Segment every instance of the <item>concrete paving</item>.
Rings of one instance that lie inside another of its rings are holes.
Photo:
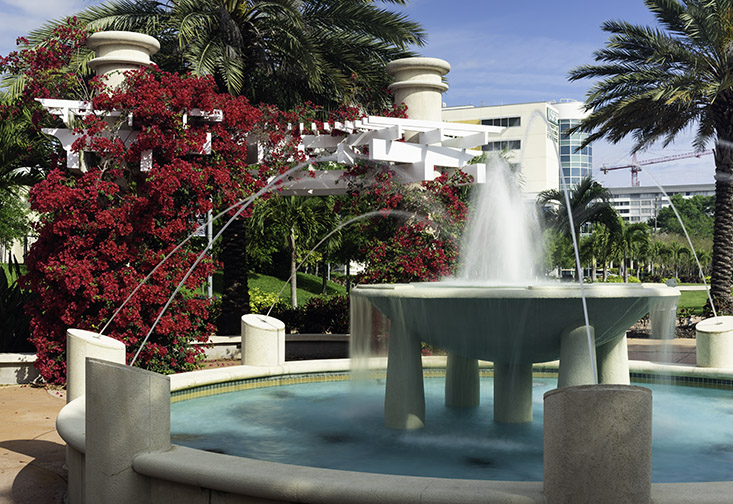
[[[55,418],[66,402],[64,390],[50,390],[25,386],[0,386],[0,504],[62,504],[66,488],[65,445],[55,430]],[[680,339],[664,342],[657,340],[629,339],[629,359],[674,363],[695,364],[695,339]],[[237,365],[240,361],[217,361],[216,366]]]

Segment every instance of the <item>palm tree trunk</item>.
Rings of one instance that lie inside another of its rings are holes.
[[[291,277],[290,281],[291,299],[291,308],[297,308],[297,263],[295,230],[291,226],[289,240],[291,255],[291,262],[290,267]]]
[[[731,278],[733,274],[733,147],[730,142],[733,138],[733,127],[729,124],[724,132],[718,129],[719,139],[716,146],[715,155],[716,172],[715,208],[713,242],[711,286],[711,293],[719,313],[733,313],[733,304],[731,300]],[[720,138],[725,133],[724,139]]]

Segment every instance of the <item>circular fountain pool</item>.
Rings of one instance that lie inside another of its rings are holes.
[[[269,386],[238,392],[214,395],[173,403],[171,409],[171,436],[174,443],[205,450],[264,460],[309,466],[367,472],[468,479],[542,481],[542,394],[555,387],[556,380],[534,378],[534,422],[527,424],[502,424],[491,421],[492,400],[490,378],[482,378],[486,384],[481,407],[473,409],[445,408],[442,401],[444,380],[430,377],[425,383],[428,422],[425,429],[418,431],[396,431],[383,428],[384,383],[379,380],[363,383],[344,381],[317,382],[273,387]],[[653,455],[653,482],[680,482],[733,480],[733,391],[651,384],[654,396]]]

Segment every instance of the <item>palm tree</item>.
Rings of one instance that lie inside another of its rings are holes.
[[[171,71],[190,71],[197,75],[213,75],[222,89],[232,94],[243,94],[255,103],[268,103],[287,109],[308,101],[328,107],[334,107],[344,103],[354,105],[369,102],[379,107],[391,103],[385,89],[389,81],[383,66],[390,60],[413,55],[408,49],[411,45],[422,46],[425,39],[424,29],[404,15],[380,7],[380,3],[405,5],[408,0],[355,1],[347,0],[116,0],[102,5],[89,7],[75,16],[91,30],[124,30],[141,32],[157,37],[161,43],[161,51],[155,59],[163,69]],[[30,42],[38,42],[46,38],[57,23],[51,23],[31,34]]]
[[[609,202],[610,192],[590,177],[585,177],[581,182],[574,186],[568,195],[573,223],[573,231],[575,236],[579,236],[581,227],[586,223],[603,223],[612,234],[618,232],[620,228],[619,217]],[[570,236],[570,221],[565,196],[562,190],[552,189],[540,192],[537,198],[537,203],[541,208],[547,223],[561,234]]]
[[[644,148],[661,139],[666,147],[682,131],[689,127],[696,127],[695,147],[701,149],[712,140],[715,145],[716,191],[711,292],[720,311],[731,312],[733,305],[731,298],[731,277],[733,273],[733,66],[730,59],[733,46],[733,0],[682,1],[678,0],[644,0],[661,28],[634,25],[621,21],[606,21],[602,28],[611,35],[605,47],[595,53],[596,64],[580,66],[570,72],[570,80],[589,78],[596,79],[587,96],[586,105],[593,112],[575,129],[590,132],[585,144],[604,137],[614,143],[631,134],[635,141],[634,150]]]
[[[649,229],[646,223],[636,223],[630,224],[622,223],[621,231],[618,235],[617,246],[622,258],[624,283],[628,283],[630,264],[636,256],[640,247],[646,245],[649,240]]]
[[[290,254],[290,270],[291,304],[293,308],[297,308],[297,265],[300,248],[299,243],[303,243],[330,230],[330,224],[334,222],[332,209],[328,205],[326,199],[314,197],[282,196],[275,196],[261,203],[255,210],[252,217],[255,226],[260,233],[276,233],[281,235]]]

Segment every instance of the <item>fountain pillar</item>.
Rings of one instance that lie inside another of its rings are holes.
[[[396,79],[388,89],[394,93],[394,103],[398,105],[404,103],[407,107],[407,116],[411,119],[441,122],[442,118],[442,93],[448,89],[448,85],[442,81],[442,76],[450,72],[450,64],[442,59],[422,57],[414,57],[395,60],[387,64],[386,71]]]
[[[596,352],[598,367],[598,382],[605,384],[630,384],[630,376],[628,362],[628,349],[626,336],[625,333],[620,336],[602,345],[596,346]]]
[[[494,421],[508,423],[526,423],[532,421],[532,362],[527,363],[514,363],[510,364],[494,363]]]
[[[406,327],[402,317],[393,317],[390,331],[385,398],[385,425],[389,428],[405,430],[419,429],[424,427],[425,417],[425,404],[420,339]]]
[[[468,358],[449,352],[447,358],[445,388],[445,403],[447,406],[460,407],[477,407],[480,403],[480,380],[478,364],[478,360],[474,358]]]
[[[96,71],[98,75],[103,75],[107,85],[111,88],[117,88],[125,79],[124,72],[151,65],[150,56],[160,50],[160,44],[155,38],[141,33],[121,31],[104,31],[91,34],[87,39],[86,45],[96,52],[96,57],[88,63],[89,67]]]
[[[560,362],[558,378],[558,387],[563,387],[593,384],[597,382],[596,378],[593,374],[593,367],[591,362],[596,360],[595,343],[589,347],[587,332],[585,324],[572,328],[567,328],[562,332],[560,342]],[[590,327],[591,339],[595,338],[594,328]]]

